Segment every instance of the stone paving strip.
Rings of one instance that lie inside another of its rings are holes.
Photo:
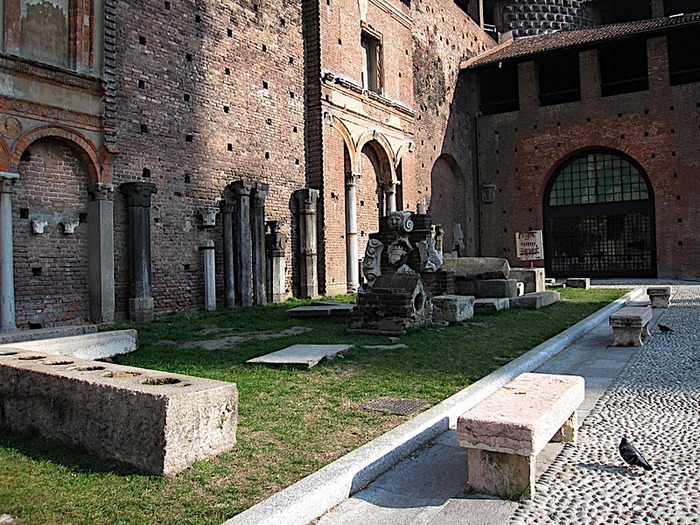
[[[698,323],[700,308],[700,285],[675,286],[671,307],[663,313],[660,321],[675,330],[669,334],[654,330],[650,339],[637,350],[625,369],[611,385],[581,426],[578,445],[568,445],[536,483],[537,497],[521,504],[510,521],[511,525],[548,523],[567,524],[589,523],[594,524],[683,524],[700,523],[700,376],[700,327]],[[625,465],[616,447],[624,434],[640,449],[653,468],[651,472],[634,472]]]

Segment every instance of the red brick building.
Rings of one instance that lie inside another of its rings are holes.
[[[602,259],[592,248],[573,254],[569,246],[586,244],[567,233],[573,221],[598,224],[598,231],[586,230],[588,245],[606,242],[607,257],[630,257],[622,273],[679,277],[697,276],[697,218],[698,112],[697,39],[687,36],[698,30],[698,15],[669,16],[696,9],[683,0],[654,0],[647,10],[629,2],[529,2],[497,0],[376,0],[232,1],[0,0],[0,173],[0,200],[1,330],[108,321],[134,314],[135,307],[157,312],[203,307],[205,281],[202,249],[213,242],[216,255],[215,279],[218,305],[245,304],[252,291],[240,288],[241,269],[255,264],[260,245],[259,220],[278,221],[286,238],[286,294],[306,294],[304,258],[315,261],[319,293],[341,293],[358,288],[365,241],[387,209],[428,210],[445,229],[445,251],[508,257],[514,265],[514,231],[543,228],[551,273],[598,273]],[[645,187],[648,208],[628,212],[648,215],[643,224],[610,212],[577,216],[563,196],[569,179],[608,161],[634,175],[635,185],[620,201],[634,209]],[[305,251],[297,190],[318,189],[316,244]],[[618,72],[609,61],[618,55],[634,59]],[[253,259],[241,258],[241,243],[252,243]],[[646,83],[638,86],[644,57]]]

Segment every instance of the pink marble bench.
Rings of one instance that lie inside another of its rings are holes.
[[[584,378],[577,376],[525,373],[515,379],[459,417],[457,425],[459,445],[468,448],[468,488],[475,492],[489,494],[510,499],[529,499],[535,495],[535,463],[537,455],[549,441],[575,442],[577,426],[576,410],[584,399],[585,387]]]
[[[643,339],[649,337],[648,325],[652,318],[652,314],[651,307],[624,307],[611,314],[609,318],[609,322],[614,334],[614,341],[612,346],[643,346]]]

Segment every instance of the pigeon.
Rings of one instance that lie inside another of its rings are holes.
[[[673,332],[674,330],[668,326],[663,324],[659,324],[657,325],[660,332],[665,333]]]
[[[626,439],[626,437],[622,437],[619,447],[620,454],[626,463],[632,466],[641,467],[647,471],[651,471],[652,467],[645,459],[635,446]]]

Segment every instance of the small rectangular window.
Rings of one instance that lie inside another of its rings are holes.
[[[364,89],[380,94],[382,93],[382,56],[381,41],[377,38],[363,31],[361,39],[361,43],[363,55],[362,60],[363,60],[362,83]]]

